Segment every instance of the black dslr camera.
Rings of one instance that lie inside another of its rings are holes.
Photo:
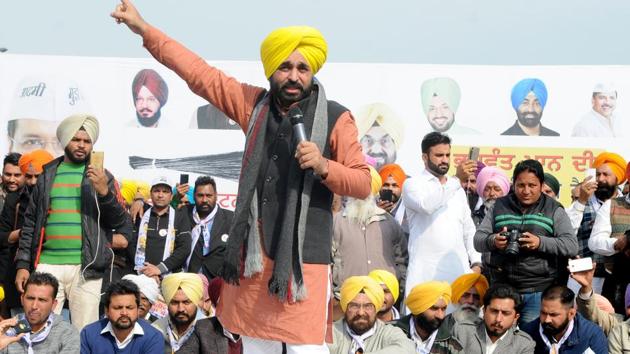
[[[514,256],[518,255],[520,251],[520,246],[519,239],[521,236],[521,232],[517,229],[512,229],[512,230],[505,232],[500,233],[501,236],[505,236],[507,239],[507,246],[505,252],[507,255]]]

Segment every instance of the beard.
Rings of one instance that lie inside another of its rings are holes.
[[[310,95],[312,90],[312,84],[307,87],[305,87],[298,82],[293,82],[289,81],[282,85],[275,81],[276,80],[269,79],[270,85],[270,90],[273,96],[277,100],[281,107],[287,108],[293,104],[302,100]],[[284,91],[290,88],[295,88],[299,90],[299,94],[295,95],[289,94]]]
[[[376,318],[372,322],[367,314],[362,315],[358,314],[353,317],[350,320],[346,319],[348,326],[355,334],[359,335],[363,334],[372,328],[375,324]]]
[[[83,158],[78,158],[74,156],[68,147],[67,146],[64,150],[65,156],[72,162],[76,164],[80,164],[84,163],[89,160],[90,156],[90,154],[86,154]]]
[[[517,112],[517,116],[519,123],[526,127],[531,128],[538,126],[540,123],[542,115],[542,113],[538,113],[533,111],[528,111],[524,112]]]
[[[177,326],[187,326],[191,324],[195,318],[195,315],[190,316],[190,315],[184,312],[179,312],[174,315],[170,315],[171,322]],[[181,317],[180,318],[181,315],[185,315]]]
[[[550,336],[555,336],[563,332],[567,327],[569,323],[569,318],[567,317],[565,321],[558,327],[557,328],[552,325],[553,324],[546,323],[542,324],[543,332],[545,335]]]
[[[438,165],[429,160],[427,160],[426,168],[433,173],[438,176],[443,176],[447,173],[449,168],[449,164],[447,163],[442,163]]]
[[[466,304],[457,306],[457,309],[453,313],[454,318],[458,323],[462,322],[471,323],[480,318],[479,315],[479,309],[477,306]]]
[[[414,320],[415,324],[429,333],[432,333],[439,328],[443,321],[443,319],[435,318],[431,320],[427,319],[424,314],[418,314],[420,315],[414,316]]]
[[[451,128],[455,121],[454,118],[449,120],[449,118],[445,116],[440,116],[442,117],[436,117],[436,119],[444,119],[445,121],[444,125],[439,125],[432,121],[434,120],[430,118],[429,123],[430,125],[435,131],[443,133],[447,131]]]
[[[146,127],[151,127],[156,124],[159,120],[161,116],[161,107],[155,113],[152,117],[144,117],[136,111],[137,119],[138,122],[141,126]]]
[[[490,329],[486,323],[486,330],[489,336],[494,337],[500,337],[507,332],[510,328],[504,328],[498,324],[493,325]]]
[[[361,199],[350,198],[347,203],[345,209],[345,215],[350,219],[355,222],[362,224],[366,224],[369,219],[377,213],[378,207],[376,204],[374,196],[370,195],[365,199],[361,200]]]
[[[467,198],[470,210],[473,211],[474,211],[479,199],[479,195],[475,192],[467,191]]]
[[[608,183],[598,183],[597,189],[594,193],[597,199],[601,201],[605,201],[609,199],[614,195],[616,188],[616,186],[612,186],[607,184]]]
[[[128,329],[134,326],[135,323],[129,317],[125,316],[121,316],[114,322],[111,324],[116,328],[122,330]],[[127,323],[122,322],[122,320],[127,320]]]

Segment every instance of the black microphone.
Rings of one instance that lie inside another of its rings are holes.
[[[302,111],[297,105],[289,110],[288,115],[291,123],[293,127],[293,134],[295,139],[298,144],[303,141],[307,141],[304,125],[304,120]]]

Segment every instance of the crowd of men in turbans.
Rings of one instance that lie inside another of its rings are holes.
[[[451,177],[451,137],[436,130],[423,136],[420,147],[424,170],[411,177],[388,156],[363,152],[351,111],[326,97],[323,84],[313,77],[326,62],[328,46],[320,31],[306,26],[284,27],[271,32],[261,44],[261,59],[270,89],[241,84],[143,20],[131,1],[123,0],[110,16],[143,38],[144,47],[160,62],[178,74],[191,89],[239,125],[246,137],[235,212],[217,206],[217,182],[210,176],[200,176],[192,183],[174,183],[166,176],[158,176],[150,183],[114,178],[93,150],[100,133],[98,118],[86,113],[70,115],[55,130],[64,154],[56,158],[43,150],[7,155],[3,164],[0,227],[1,296],[0,349],[8,353],[443,353],[622,353],[630,350],[630,323],[629,260],[630,198],[619,189],[627,179],[626,160],[613,152],[603,152],[593,160],[594,176],[587,177],[574,189],[573,202],[565,207],[558,200],[560,181],[545,172],[538,160],[520,160],[509,178],[503,170],[471,160],[460,161]],[[545,105],[546,93],[538,82],[519,83],[512,95],[513,107]],[[140,98],[148,81],[140,77],[133,85]],[[450,83],[428,82],[425,92]],[[510,130],[524,130],[518,120]],[[157,101],[166,103],[167,91]]]

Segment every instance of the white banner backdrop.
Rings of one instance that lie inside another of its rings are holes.
[[[244,138],[241,129],[196,129],[189,127],[196,122],[197,108],[208,103],[193,94],[179,77],[152,59],[69,57],[2,54],[0,58],[0,134],[0,152],[18,151],[40,146],[52,149],[50,142],[54,139],[56,123],[71,113],[86,111],[95,115],[101,124],[101,135],[94,149],[105,151],[105,165],[118,179],[127,178],[149,181],[155,176],[166,174],[176,181],[180,173],[191,173],[191,182],[199,174],[217,175],[221,206],[232,207],[237,186],[238,169]],[[493,164],[492,154],[500,156],[511,148],[518,149],[510,166],[514,166],[523,155],[538,158],[552,172],[560,175],[565,199],[570,184],[581,178],[591,159],[587,153],[608,150],[630,158],[630,148],[623,137],[587,138],[571,137],[572,130],[580,118],[592,110],[593,87],[601,83],[614,87],[618,96],[614,110],[617,137],[625,133],[630,109],[625,93],[630,92],[630,67],[618,66],[487,66],[327,63],[317,76],[326,89],[327,96],[357,113],[365,105],[379,102],[387,105],[402,122],[396,160],[410,176],[416,174],[422,169],[420,142],[423,136],[432,130],[422,109],[421,86],[425,80],[437,77],[450,77],[458,83],[462,95],[455,116],[456,124],[478,130],[478,135],[450,134],[461,156],[463,147],[480,146],[486,163]],[[542,116],[542,124],[559,133],[560,137],[500,136],[517,120],[510,98],[512,87],[523,78],[538,78],[546,84],[548,97]],[[134,78],[141,69],[153,69],[161,76],[168,87],[168,96],[161,108],[161,114],[157,128],[138,127],[132,88]],[[268,87],[260,62],[210,62],[242,82]],[[527,148],[548,148],[548,159],[559,151],[564,155],[554,166],[538,149],[529,156]],[[586,163],[578,166],[574,163],[579,156],[588,156]]]

